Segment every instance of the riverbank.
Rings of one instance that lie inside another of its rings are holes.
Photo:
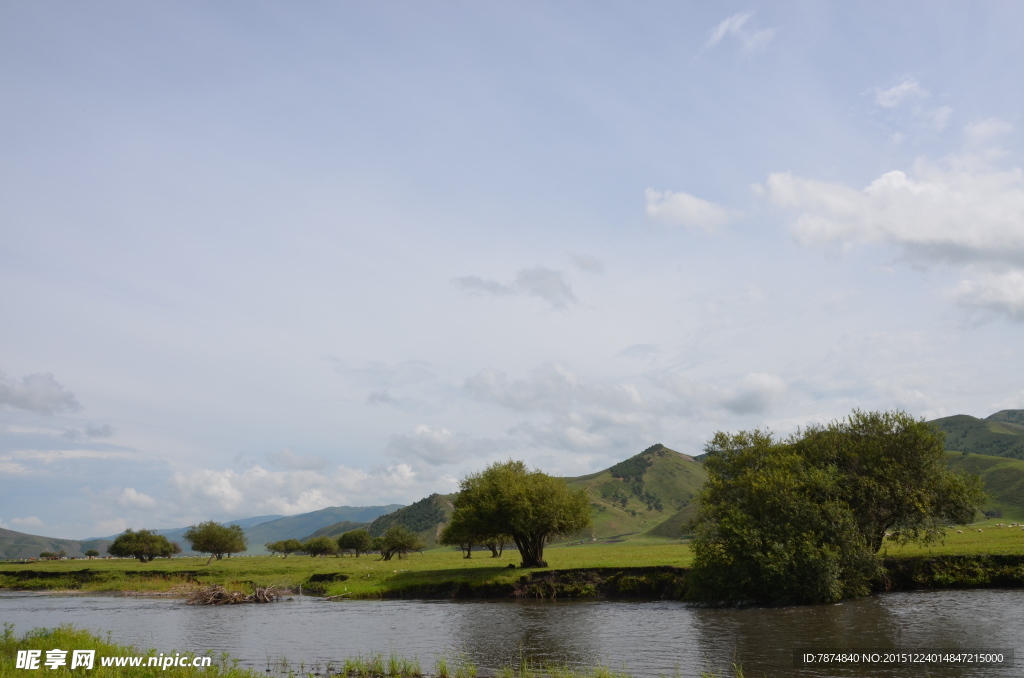
[[[469,599],[492,598],[575,599],[625,598],[632,599],[692,600],[697,597],[689,584],[689,567],[661,566],[553,569],[481,568],[460,571],[444,570],[394,570],[391,576],[369,587],[341,571],[311,573],[284,589],[297,593],[343,599],[404,599],[427,598]],[[59,593],[110,593],[183,598],[215,580],[232,590],[249,591],[258,576],[258,568],[235,572],[235,577],[246,576],[246,580],[192,570],[178,571],[121,572],[90,569],[54,571],[0,569],[1,588]],[[1024,555],[940,555],[884,558],[884,574],[874,585],[875,592],[888,592],[937,589],[1024,588]]]

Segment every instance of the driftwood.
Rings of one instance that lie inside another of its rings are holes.
[[[229,592],[221,585],[211,585],[202,588],[192,593],[186,602],[190,604],[216,605],[246,603],[265,603],[274,602],[284,595],[284,591],[272,586],[265,587],[252,584],[253,593],[247,595],[239,591]]]

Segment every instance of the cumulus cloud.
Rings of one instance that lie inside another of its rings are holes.
[[[258,465],[239,471],[232,469],[203,469],[175,472],[170,482],[177,505],[191,516],[280,514],[287,515],[318,510],[327,506],[353,506],[390,503],[422,493],[437,491],[437,479],[424,476],[407,463],[398,463],[377,469],[371,472],[339,466],[329,471],[299,470],[273,471]]]
[[[985,120],[973,123],[967,124],[964,129],[964,135],[966,143],[971,147],[985,146],[993,142],[999,137],[1012,132],[1014,128],[1010,123],[996,118],[990,118]]]
[[[67,391],[54,378],[52,374],[48,373],[26,375],[20,382],[6,377],[3,373],[0,373],[0,405],[21,409],[45,415],[52,415],[56,413],[79,411],[81,407],[73,393]]]
[[[713,203],[684,192],[660,191],[649,188],[645,191],[646,203],[646,213],[648,217],[658,222],[700,229],[711,232],[731,221],[731,215],[729,211]]]
[[[154,498],[131,487],[125,487],[118,496],[116,501],[121,508],[147,510],[156,508],[157,502]]]
[[[885,108],[895,108],[906,102],[923,98],[928,96],[928,91],[921,86],[917,81],[911,78],[906,78],[896,85],[887,89],[876,89],[875,102],[878,106]]]
[[[1020,277],[1024,272],[1024,171],[1018,167],[1007,169],[994,166],[991,153],[970,152],[948,157],[937,163],[919,159],[908,173],[898,169],[884,173],[861,190],[845,184],[802,178],[789,173],[772,173],[761,190],[776,206],[798,212],[790,230],[802,245],[847,248],[866,243],[879,243],[897,247],[909,258],[919,262],[942,263],[960,271],[962,280],[952,293],[960,304],[998,311],[1021,320]],[[1009,130],[998,121],[991,120],[968,127],[964,133],[974,140],[985,140]]]
[[[436,466],[454,464],[471,457],[480,457],[496,451],[499,447],[493,440],[473,439],[467,436],[454,434],[446,427],[421,424],[416,426],[410,432],[392,435],[387,445],[387,451],[393,455],[417,460]]]
[[[502,283],[473,276],[457,278],[452,281],[455,285],[470,293],[482,293],[496,296],[517,295],[533,296],[541,299],[557,310],[563,310],[578,302],[570,286],[565,280],[562,272],[541,266],[524,269],[517,272],[513,281],[509,283]]]
[[[759,372],[748,373],[739,379],[738,383],[734,380],[727,380],[723,383],[711,384],[688,379],[685,375],[673,371],[658,375],[655,379],[657,384],[674,395],[676,400],[674,406],[694,414],[724,410],[737,415],[765,414],[771,411],[779,402],[788,389],[786,382],[778,376]]]
[[[721,21],[716,27],[711,30],[706,41],[698,53],[702,53],[718,45],[726,38],[731,38],[738,43],[742,54],[749,54],[767,47],[774,37],[778,29],[773,28],[757,28],[753,23],[754,11],[747,11],[734,14]]]

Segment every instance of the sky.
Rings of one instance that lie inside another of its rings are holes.
[[[657,443],[694,456],[715,432],[765,427],[782,435],[862,409],[901,409],[924,419],[1024,407],[1024,40],[1024,4],[1004,2],[319,2],[0,2],[0,528],[74,539],[234,518],[416,501],[497,460],[518,459],[552,474],[575,476],[600,470]]]

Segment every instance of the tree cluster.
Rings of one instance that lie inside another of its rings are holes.
[[[699,508],[694,523],[694,584],[709,601],[828,602],[867,593],[879,572],[878,553],[886,536],[901,542],[937,540],[948,523],[968,523],[984,498],[980,478],[949,471],[945,465],[942,433],[902,412],[856,412],[826,426],[813,426],[781,441],[759,429],[732,434],[718,433],[706,446],[705,468],[710,476],[699,498]]]

